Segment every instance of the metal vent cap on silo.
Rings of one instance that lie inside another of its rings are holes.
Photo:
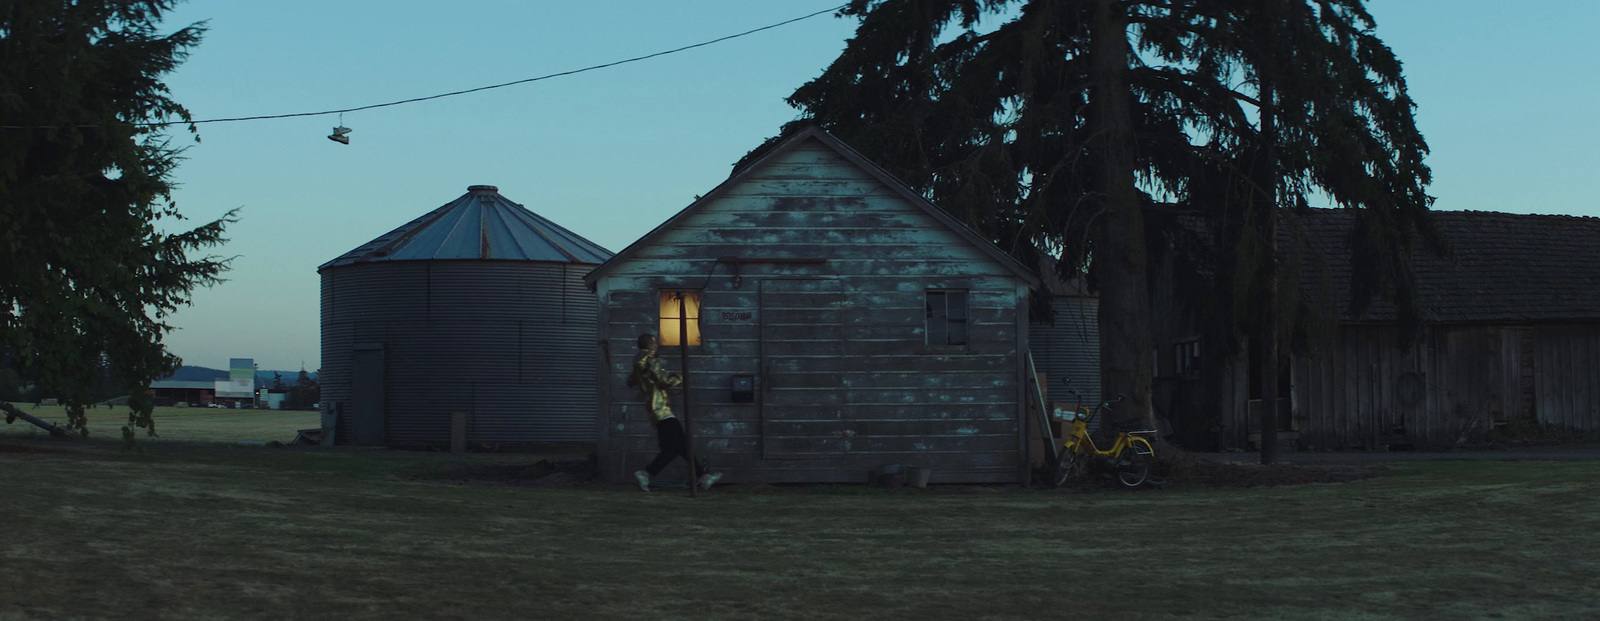
[[[432,211],[320,266],[318,272],[328,268],[367,262],[422,260],[484,259],[564,262],[586,264],[601,264],[612,256],[611,252],[507,199],[493,185],[471,185],[463,196]]]

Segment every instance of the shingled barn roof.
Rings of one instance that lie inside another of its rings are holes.
[[[1452,323],[1492,323],[1570,320],[1600,320],[1600,218],[1557,215],[1524,215],[1493,212],[1435,211],[1431,216],[1455,256],[1442,258],[1418,247],[1413,257],[1421,314],[1426,321]],[[1343,209],[1315,209],[1308,215],[1294,216],[1294,226],[1284,227],[1285,235],[1303,235],[1306,260],[1302,262],[1303,286],[1312,292],[1330,284],[1342,313],[1348,309],[1350,280],[1349,241],[1355,214]],[[1342,316],[1345,321],[1392,321],[1395,316],[1393,303],[1377,299],[1361,317]],[[1283,238],[1279,248],[1293,247]]]

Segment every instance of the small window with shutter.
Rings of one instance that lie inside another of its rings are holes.
[[[925,296],[926,344],[933,347],[956,346],[967,346],[969,339],[968,291],[964,290],[927,290]]]

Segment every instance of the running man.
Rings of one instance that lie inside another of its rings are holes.
[[[650,415],[657,432],[659,453],[645,470],[634,472],[635,480],[642,491],[648,492],[650,479],[658,474],[675,459],[688,456],[688,446],[685,431],[681,423],[671,410],[667,388],[682,384],[682,375],[666,372],[657,354],[658,340],[654,334],[646,333],[638,337],[639,354],[634,362],[627,384],[640,390],[649,407]],[[697,457],[695,461],[695,472],[699,473],[697,484],[703,489],[708,489],[722,477],[722,473],[710,473],[703,460]]]

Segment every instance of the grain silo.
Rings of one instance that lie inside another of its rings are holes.
[[[341,444],[408,446],[447,446],[452,438],[452,413],[465,414],[465,442],[470,446],[593,444],[596,437],[597,390],[593,379],[598,363],[595,296],[585,287],[583,276],[613,253],[501,196],[494,186],[474,185],[463,196],[321,266],[322,411],[338,414],[336,441]]]

